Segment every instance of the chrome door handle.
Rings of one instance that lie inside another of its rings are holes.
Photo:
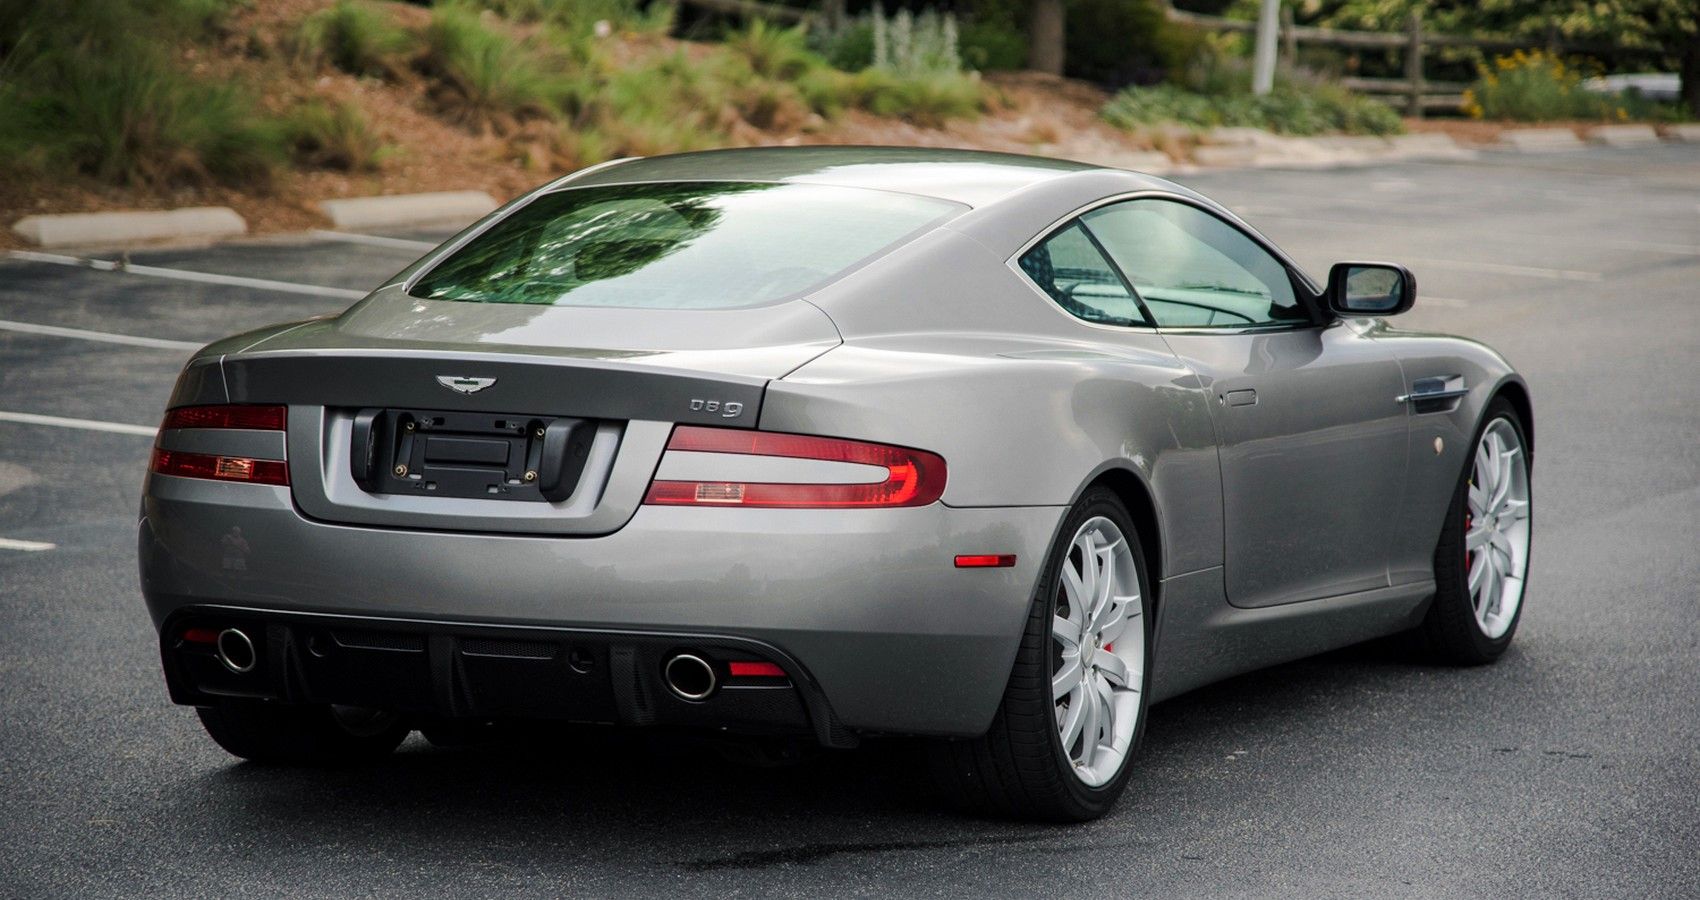
[[[1462,376],[1458,375],[1434,376],[1415,379],[1412,383],[1410,393],[1401,395],[1395,398],[1398,403],[1431,401],[1457,398],[1468,394],[1469,390]]]

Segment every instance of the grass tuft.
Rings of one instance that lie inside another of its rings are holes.
[[[313,14],[303,21],[295,37],[296,57],[314,65],[328,64],[346,73],[361,76],[389,76],[396,72],[396,58],[406,50],[410,42],[408,33],[394,24],[384,11],[363,0],[340,0],[337,4]]]
[[[284,119],[284,127],[293,159],[300,166],[356,172],[377,171],[393,151],[373,133],[360,110],[347,102],[312,99],[301,104]]]

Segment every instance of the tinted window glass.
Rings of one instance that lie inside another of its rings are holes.
[[[1310,321],[1299,304],[1284,266],[1245,234],[1217,217],[1186,204],[1160,200],[1134,200],[1093,211],[1082,218],[1134,286],[1160,327],[1229,327]]]
[[[418,280],[410,291],[416,297],[456,301],[576,306],[705,309],[756,306],[780,301],[815,289],[850,268],[966,207],[933,198],[874,190],[813,185],[731,182],[646,184],[569,189],[542,196],[483,233]]]
[[[1148,324],[1126,286],[1077,222],[1067,226],[1023,255],[1018,263],[1027,276],[1069,313],[1091,323],[1125,326]]]

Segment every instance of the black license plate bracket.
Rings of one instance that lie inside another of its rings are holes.
[[[583,472],[595,432],[594,421],[572,417],[393,408],[368,408],[355,412],[349,468],[357,484],[370,493],[545,502],[561,502],[571,497]]]

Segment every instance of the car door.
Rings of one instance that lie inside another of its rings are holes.
[[[1222,469],[1225,581],[1229,602],[1242,607],[1263,607],[1386,586],[1392,526],[1399,515],[1407,457],[1407,412],[1395,398],[1404,392],[1402,374],[1396,358],[1351,322],[1320,323],[1286,263],[1252,236],[1205,209],[1180,200],[1150,197],[1123,201],[1087,213],[1081,221],[1121,271],[1175,354],[1198,375],[1210,392]]]

